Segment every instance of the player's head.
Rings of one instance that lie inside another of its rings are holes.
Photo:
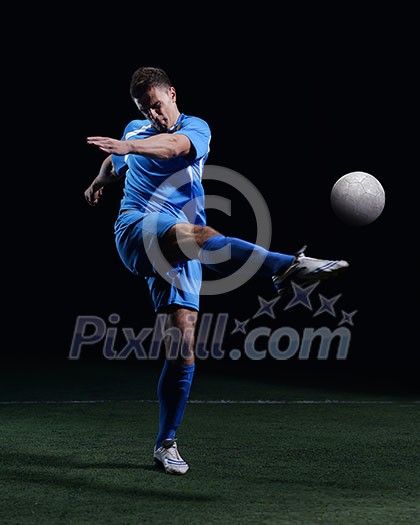
[[[135,103],[139,109],[150,121],[154,128],[161,132],[167,131],[177,120],[179,113],[176,102],[176,92],[167,74],[163,69],[156,67],[140,67],[133,73],[130,86],[130,93]]]

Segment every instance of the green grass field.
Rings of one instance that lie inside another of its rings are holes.
[[[126,367],[108,367],[104,370],[74,365],[73,370],[40,372],[16,370],[2,374],[0,458],[0,524],[80,524],[230,524],[379,524],[420,523],[420,404],[416,396],[357,391],[328,387],[285,384],[271,380],[259,381],[217,374],[197,374],[183,423],[178,435],[180,451],[192,468],[185,476],[174,477],[155,469],[151,460],[158,412],[155,391],[158,369],[132,370]]]

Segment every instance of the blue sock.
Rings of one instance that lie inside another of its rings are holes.
[[[224,275],[228,275],[236,271],[251,257],[255,260],[262,263],[255,275],[264,276],[272,276],[284,267],[288,267],[296,258],[292,255],[269,251],[262,247],[237,238],[220,235],[216,235],[208,239],[203,245],[199,257],[203,265],[215,271]],[[226,248],[226,254],[229,254],[228,250],[230,247],[230,255],[229,259],[222,262],[216,262],[223,256],[223,252],[212,254],[215,250],[220,250]]]
[[[195,368],[195,364],[188,366],[184,366],[165,360],[158,383],[158,399],[160,404],[159,423],[159,432],[156,441],[156,448],[160,447],[165,439],[174,439],[178,428],[182,420],[185,410],[190,391]]]

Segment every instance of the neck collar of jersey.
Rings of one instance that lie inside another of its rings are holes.
[[[172,133],[179,130],[181,127],[181,120],[182,114],[181,112],[177,120],[174,125],[170,127],[167,131],[167,133]]]

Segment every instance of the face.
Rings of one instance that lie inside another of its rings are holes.
[[[174,125],[179,115],[179,112],[176,103],[176,93],[174,87],[154,87],[148,91],[139,99],[133,99],[139,109],[151,123],[154,128],[160,132],[166,132],[170,127]]]

